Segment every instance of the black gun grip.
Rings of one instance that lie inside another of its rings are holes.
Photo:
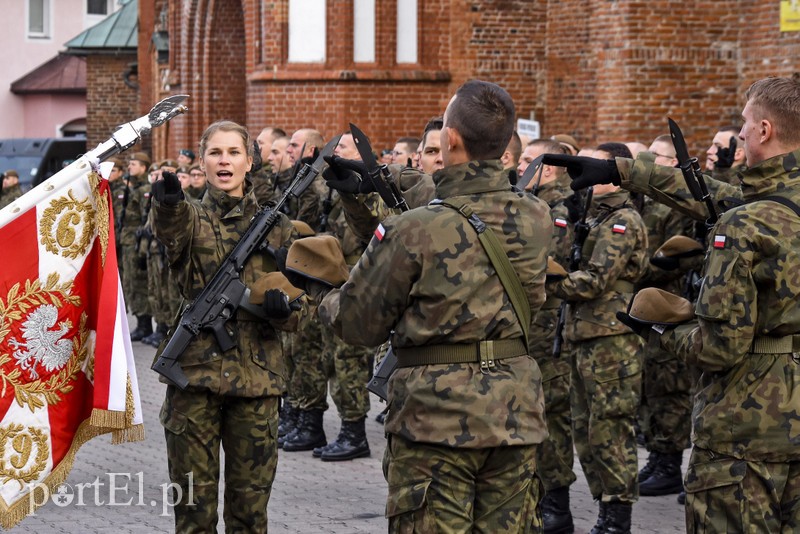
[[[151,369],[163,376],[172,383],[182,390],[183,390],[188,386],[189,382],[179,363],[176,359],[167,359],[160,356],[152,366]]]

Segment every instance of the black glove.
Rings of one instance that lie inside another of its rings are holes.
[[[598,184],[608,184],[621,185],[621,178],[614,160],[603,160],[594,158],[577,156],[554,154],[544,154],[542,164],[565,167],[572,180],[570,187],[574,190],[578,190]]]
[[[370,193],[375,191],[364,162],[344,159],[334,155],[335,156],[325,156],[324,159],[328,163],[328,167],[323,172],[323,177],[330,188],[338,190],[345,193],[358,194]]]
[[[583,199],[577,194],[573,194],[563,200],[563,204],[566,208],[568,213],[567,217],[570,222],[574,224],[581,219],[583,208]]]
[[[262,307],[266,316],[270,319],[281,320],[285,320],[291,315],[292,311],[287,295],[282,291],[278,289],[270,289],[265,292]]]
[[[142,271],[146,271],[147,269],[147,256],[145,255],[138,255],[137,262],[137,268]]]
[[[718,147],[717,152],[717,160],[714,164],[714,168],[719,169],[727,169],[731,167],[734,161],[737,144],[736,137],[731,135],[729,148]]]
[[[162,174],[162,179],[155,182],[152,186],[152,193],[154,198],[160,203],[170,206],[176,206],[184,197],[180,182],[176,174],[165,170]]]

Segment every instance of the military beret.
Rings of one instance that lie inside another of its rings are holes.
[[[628,313],[630,317],[642,323],[675,325],[689,321],[694,318],[694,308],[688,300],[663,290],[651,287],[640,290],[633,298]]]
[[[289,280],[280,272],[276,271],[265,274],[255,281],[250,288],[250,295],[249,300],[251,304],[259,305],[263,304],[265,291],[272,289],[278,289],[285,293],[288,297],[289,301],[293,301],[303,295],[303,291],[290,284]]]
[[[580,148],[577,142],[573,136],[566,134],[558,134],[551,137],[551,139],[563,145],[567,145],[573,149],[574,149],[575,153],[579,152]]]
[[[670,238],[656,250],[655,257],[672,257],[676,258],[687,257],[702,254],[704,251],[702,245],[696,240],[686,236],[677,235]]]
[[[9,177],[19,177],[19,175],[17,171],[13,169],[8,169],[10,170],[5,171],[4,176]]]
[[[180,149],[179,154],[187,157],[194,161],[195,158],[195,154],[192,150],[188,149]]]
[[[309,237],[316,235],[315,231],[308,224],[303,221],[299,220],[291,220],[291,222],[299,236],[302,238]]]
[[[328,286],[339,287],[349,278],[349,270],[346,264],[339,240],[331,235],[318,236],[302,238],[294,241],[289,249],[286,261],[286,269]]]
[[[140,162],[147,167],[150,167],[151,163],[151,159],[146,153],[142,152],[137,152],[132,155],[130,159]]]
[[[557,281],[567,277],[568,273],[563,267],[550,256],[548,256],[547,260],[547,264],[546,275],[547,281]]]
[[[168,167],[176,168],[177,169],[179,165],[178,165],[177,161],[171,159],[167,159],[162,161],[159,163],[159,168]]]

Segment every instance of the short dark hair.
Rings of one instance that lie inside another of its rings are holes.
[[[512,135],[506,148],[511,152],[512,158],[515,163],[519,161],[522,153],[522,146],[521,139],[518,133],[513,129]]]
[[[597,146],[596,150],[604,151],[610,154],[613,158],[620,157],[624,158],[633,159],[632,154],[630,150],[624,143],[614,142],[606,142],[608,143],[603,143]]]
[[[515,108],[511,96],[500,85],[480,80],[470,80],[459,87],[448,109],[446,126],[455,129],[462,137],[465,150],[472,159],[484,160],[500,158],[508,145],[514,128]]]
[[[443,116],[439,116],[430,119],[425,126],[422,134],[421,141],[423,150],[425,145],[427,134],[431,131],[438,130],[442,130],[443,126]]]
[[[413,137],[400,137],[396,142],[396,144],[406,144],[408,152],[413,154],[417,149],[420,143],[420,139]]]
[[[530,141],[527,146],[540,147],[543,154],[558,154],[567,155],[571,154],[568,148],[561,143],[551,139],[541,138]]]

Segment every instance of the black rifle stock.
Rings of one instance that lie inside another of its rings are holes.
[[[281,208],[292,196],[299,197],[318,175],[325,165],[321,154],[312,165],[304,164],[275,206],[262,208],[256,215],[244,235],[224,260],[210,281],[182,313],[178,325],[151,368],[181,389],[185,389],[188,384],[188,380],[178,360],[194,338],[202,331],[211,331],[223,353],[237,345],[224,325],[234,316],[247,293],[247,288],[240,278],[240,274],[251,257],[264,246],[266,238],[282,217]],[[322,154],[330,154],[338,142],[336,137],[323,149]]]
[[[593,190],[590,186],[587,190],[583,209],[580,220],[574,226],[575,235],[571,246],[568,271],[573,272],[579,269],[582,256],[582,251],[585,241],[589,234],[590,228],[586,221],[593,197]],[[566,320],[568,302],[564,299],[559,306],[559,315],[556,327],[552,353],[555,358],[559,358],[561,354],[563,342],[563,332]]]

